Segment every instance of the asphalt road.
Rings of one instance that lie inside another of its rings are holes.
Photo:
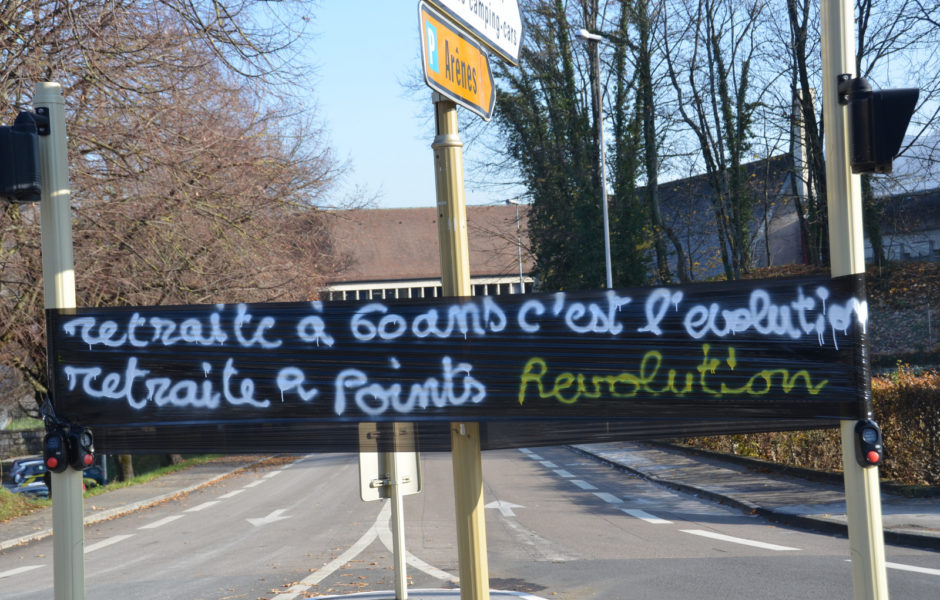
[[[848,540],[775,526],[755,516],[672,491],[628,475],[563,447],[484,453],[484,469],[489,565],[492,588],[526,591],[538,597],[567,600],[648,598],[693,599],[852,598]],[[286,599],[394,588],[387,503],[360,501],[356,455],[315,455],[247,471],[172,501],[85,529],[86,596],[90,599]],[[450,457],[446,453],[422,456],[423,492],[404,498],[410,582],[418,589],[455,586],[457,569]],[[4,600],[52,598],[51,539],[0,552],[0,595]],[[935,597],[940,586],[940,553],[887,546],[891,598],[912,600]]]

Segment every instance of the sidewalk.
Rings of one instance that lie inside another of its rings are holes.
[[[88,525],[133,512],[170,499],[179,494],[184,494],[212,484],[267,457],[252,456],[226,456],[170,474],[158,478],[146,483],[107,492],[84,501],[84,525]],[[52,535],[52,508],[48,507],[0,524],[0,551],[47,537]]]
[[[733,459],[667,445],[636,442],[616,442],[573,446],[577,450],[596,457],[613,466],[677,490],[698,495],[757,514],[774,521],[800,528],[847,536],[847,523],[844,490],[841,477],[818,474],[812,479],[787,474],[803,471],[747,459]],[[940,497],[910,498],[890,493],[881,488],[882,520],[886,543],[940,550]]]

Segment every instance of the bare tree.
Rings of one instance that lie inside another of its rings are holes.
[[[0,48],[6,67],[0,75],[0,112],[6,120],[27,107],[36,82],[51,79],[64,85],[69,139],[77,292],[80,305],[153,304],[314,299],[322,276],[332,268],[330,243],[315,205],[341,170],[297,91],[309,86],[310,77],[291,61],[311,14],[303,2],[268,3],[254,0],[75,0],[13,0],[0,7]],[[37,206],[8,206],[0,215],[0,360],[22,373],[39,396],[47,391]]]
[[[765,1],[744,4],[723,0],[681,0],[668,6],[672,14],[663,18],[665,54],[679,114],[698,143],[702,163],[710,181],[712,203],[724,271],[729,279],[737,278],[751,266],[750,245],[754,200],[743,178],[742,166],[751,150],[751,129],[756,109],[774,81],[773,75],[761,82],[754,67],[762,65],[764,40],[761,34],[766,6]]]

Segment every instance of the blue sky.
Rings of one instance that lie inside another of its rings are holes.
[[[317,83],[314,94],[319,106],[319,116],[326,128],[337,158],[349,160],[350,168],[340,190],[341,195],[359,187],[379,196],[377,206],[383,208],[435,206],[435,193],[432,149],[434,127],[431,118],[431,90],[422,83],[422,90],[416,93],[405,88],[402,84],[420,77],[420,46],[417,0],[372,1],[360,2],[328,0],[316,7],[314,29],[318,35],[309,48],[309,60],[318,67]],[[468,204],[502,203],[500,193],[475,191],[468,182],[466,188]]]

